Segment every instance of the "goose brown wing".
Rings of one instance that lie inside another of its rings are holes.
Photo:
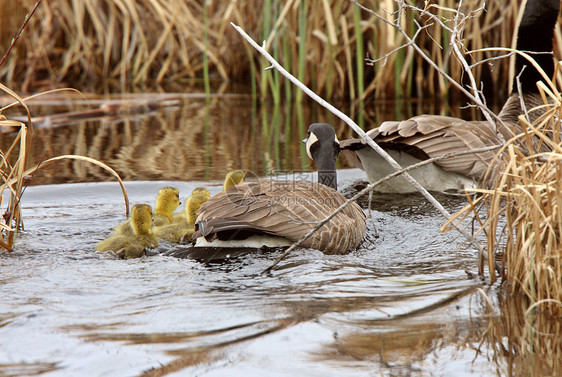
[[[239,229],[241,233],[262,233],[282,237],[294,242],[298,240],[313,228],[320,221],[327,217],[346,201],[345,197],[335,190],[317,183],[298,181],[289,181],[259,180],[254,182],[243,183],[218,194],[201,206],[197,223],[200,229],[197,235],[212,236],[221,232],[234,232]],[[321,250],[327,253],[342,253],[359,245],[366,231],[365,215],[357,204],[353,203],[339,213],[329,222],[325,224],[305,242],[302,246]]]
[[[382,123],[379,127],[371,131],[370,134],[380,146],[386,149],[400,150],[410,154],[417,158],[422,160],[451,153],[456,153],[494,145],[501,145],[502,141],[488,122],[468,121],[452,117],[431,115],[421,115],[402,121],[391,121]],[[435,164],[441,166],[444,170],[457,173],[478,180],[483,177],[490,163],[496,154],[495,150],[452,157],[436,161]],[[342,147],[352,150],[360,149],[360,145],[365,145],[358,139],[350,141],[341,141]]]

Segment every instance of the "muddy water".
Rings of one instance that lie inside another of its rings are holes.
[[[367,237],[359,249],[345,256],[326,256],[315,250],[294,251],[272,273],[261,273],[279,256],[278,252],[249,255],[213,264],[158,255],[125,261],[93,251],[94,244],[108,235],[111,227],[124,219],[124,205],[119,186],[100,170],[70,163],[37,173],[33,183],[79,181],[83,183],[28,186],[22,201],[25,231],[20,234],[15,253],[0,256],[0,375],[91,376],[185,375],[200,376],[491,376],[511,374],[514,363],[503,351],[505,336],[491,319],[501,318],[497,303],[502,291],[475,278],[476,254],[455,232],[439,233],[443,218],[420,196],[375,196],[371,211],[365,199],[361,203],[371,218]],[[157,189],[168,184],[179,188],[183,198],[195,187],[205,185],[214,193],[220,191],[222,176],[227,169],[244,167],[256,172],[309,170],[310,166],[298,144],[303,128],[300,123],[283,120],[270,127],[278,133],[255,126],[251,113],[247,123],[234,123],[236,108],[224,111],[222,121],[197,123],[194,117],[178,117],[190,100],[176,108],[113,121],[106,119],[39,129],[36,134],[49,147],[35,150],[33,159],[44,158],[46,153],[63,154],[73,147],[88,154],[101,156],[129,180],[127,187],[132,203],[153,203]],[[364,186],[364,175],[358,169],[339,169],[340,190],[349,195]],[[463,198],[438,197],[452,213],[466,204]],[[314,109],[302,120],[329,120]],[[177,156],[178,164],[161,163],[167,155]],[[214,117],[221,112],[199,112],[194,104],[194,113]],[[189,147],[179,151],[179,141],[193,140]],[[482,296],[483,290],[493,302],[492,310]],[[239,104],[238,112],[244,115],[247,108]]]

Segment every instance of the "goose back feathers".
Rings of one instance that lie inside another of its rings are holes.
[[[216,195],[212,200],[203,204],[200,209],[194,237],[204,237],[209,242],[216,239],[223,240],[242,239],[258,235],[265,235],[287,239],[291,245],[316,226],[317,222],[325,218],[346,201],[345,197],[335,190],[322,184],[305,181],[291,181],[259,180],[240,184]],[[366,231],[365,214],[356,203],[351,203],[303,243],[303,247],[316,249],[328,254],[340,254],[358,246],[362,240]]]

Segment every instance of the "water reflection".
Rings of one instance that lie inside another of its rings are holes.
[[[66,154],[80,154],[100,160],[118,171],[124,180],[197,180],[220,179],[228,170],[244,168],[262,176],[275,171],[311,170],[312,166],[300,142],[304,137],[309,124],[315,122],[327,122],[335,126],[340,138],[352,137],[352,131],[328,111],[310,102],[288,103],[283,105],[259,104],[250,95],[216,95],[209,97],[193,94],[155,94],[118,95],[110,98],[57,97],[36,99],[30,102],[32,114],[36,119],[29,163],[36,164],[51,157]],[[349,105],[341,104],[339,108],[370,128],[385,120],[411,116],[421,112],[448,113],[447,108],[413,102],[398,101]],[[66,160],[44,167],[34,174],[33,184],[45,184],[112,180],[111,176],[101,168],[80,161]],[[6,151],[16,134],[0,134],[0,148]],[[347,167],[347,162],[340,158],[339,167]]]

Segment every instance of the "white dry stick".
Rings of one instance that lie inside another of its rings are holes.
[[[353,120],[319,96],[282,67],[265,49],[258,44],[240,27],[231,22],[231,24],[244,39],[259,52],[285,77],[314,100],[344,121],[350,127],[371,147],[397,171],[403,169],[398,163],[358,126]],[[447,219],[451,217],[450,213],[424,188],[413,178],[405,171],[402,176],[410,183]],[[470,234],[470,233],[458,224],[454,226],[467,240],[477,248],[479,246],[476,240]]]

